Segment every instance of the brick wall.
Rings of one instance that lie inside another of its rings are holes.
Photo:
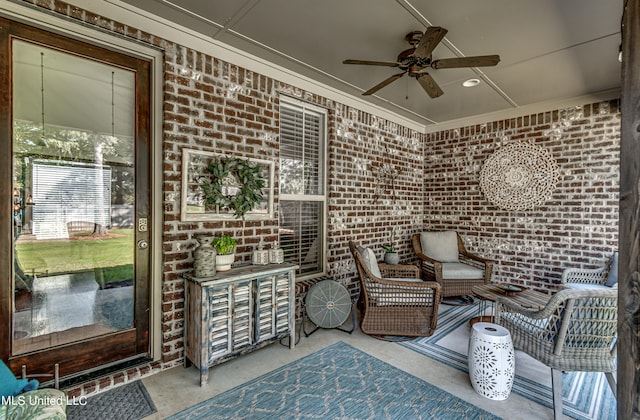
[[[410,236],[420,228],[423,213],[422,204],[422,140],[420,134],[390,122],[345,106],[337,105],[335,125],[330,128],[334,132],[329,147],[329,229],[328,236],[330,275],[355,290],[356,269],[347,245],[350,240],[362,245],[372,247],[381,258],[383,252],[380,246],[390,242],[393,229],[396,248],[405,260],[412,259]]]
[[[253,221],[236,220],[185,222],[180,221],[180,203],[182,164],[182,149],[187,148],[253,158],[278,161],[279,99],[277,82],[249,71],[181,46],[175,45],[165,49],[164,83],[164,106],[163,177],[164,207],[163,334],[163,358],[165,362],[181,359],[183,355],[183,309],[184,305],[183,274],[192,269],[192,252],[196,236],[228,234],[238,238],[236,263],[249,262],[253,248],[262,236],[268,244],[277,238],[277,219]]]
[[[425,138],[424,230],[456,229],[463,235],[468,250],[497,261],[493,281],[515,283],[545,291],[555,290],[563,269],[567,267],[595,267],[601,265],[617,247],[618,224],[619,152],[620,128],[619,101],[610,101],[516,118],[429,134]],[[531,142],[550,151],[560,168],[560,179],[550,199],[541,206],[527,211],[507,211],[499,209],[487,201],[479,187],[478,178],[483,162],[500,147],[514,141]]]
[[[165,51],[163,101],[163,202],[162,361],[97,380],[70,391],[73,396],[83,395],[180,364],[183,358],[184,298],[182,274],[192,269],[192,251],[198,235],[232,234],[239,238],[238,259],[249,263],[251,250],[262,236],[267,244],[277,238],[278,219],[262,221],[181,222],[180,217],[181,150],[189,148],[276,161],[275,211],[278,203],[278,165],[279,99],[284,94],[328,108],[328,274],[357,294],[356,271],[347,245],[350,240],[371,247],[381,256],[381,244],[388,243],[393,229],[396,247],[405,261],[414,260],[409,240],[413,233],[428,229],[456,229],[462,233],[470,250],[497,260],[495,279],[545,289],[556,283],[564,266],[594,266],[617,245],[617,211],[619,119],[618,101],[591,105],[424,135],[386,120],[162,39],[158,34],[149,34],[54,0],[36,2],[28,2],[115,33],[155,45]],[[561,167],[561,180],[549,203],[529,212],[508,212],[497,209],[485,200],[478,186],[478,174],[484,160],[502,145],[514,140],[530,140],[550,150]]]

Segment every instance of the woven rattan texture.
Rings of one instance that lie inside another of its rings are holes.
[[[569,371],[586,372],[604,372],[614,396],[617,390],[616,379],[616,355],[615,348],[617,337],[618,289],[606,288],[567,288],[553,295],[545,307],[540,310],[525,308],[507,297],[497,299],[495,309],[495,322],[509,330],[515,348],[523,351],[551,368],[553,404],[556,419],[561,419],[563,411],[562,390],[563,372]]]
[[[617,289],[565,289],[555,294],[544,308],[538,311],[522,307],[507,298],[499,298],[496,302],[496,322],[510,331],[515,348],[525,352],[553,369],[569,371],[587,371],[616,372],[615,353],[612,348],[617,336]]]
[[[420,277],[420,271],[417,266],[396,264],[392,265],[381,263],[379,266],[383,279],[371,274],[355,244],[350,241],[349,246],[356,263],[361,289],[361,329],[364,333],[375,336],[430,336],[436,328],[438,307],[440,300],[440,287],[436,282],[421,281],[414,281]],[[407,281],[398,280],[404,278],[415,280]]]
[[[491,280],[494,262],[476,255],[472,254],[467,251],[459,234],[457,234],[458,244],[459,261],[485,271],[482,279],[449,279],[443,278],[442,262],[428,257],[422,251],[422,246],[420,240],[420,234],[413,234],[412,243],[414,251],[421,262],[422,278],[428,281],[435,281],[441,285],[443,298],[455,296],[466,296],[473,295],[472,287],[476,285],[488,284]]]
[[[607,265],[600,268],[594,269],[568,268],[563,271],[561,281],[563,284],[572,283],[598,285],[605,285],[610,266]]]

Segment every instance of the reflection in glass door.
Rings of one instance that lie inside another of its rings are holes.
[[[13,167],[14,289],[12,355],[19,355],[134,328],[135,268],[135,126],[135,73],[129,70],[14,38],[12,45],[13,99]]]

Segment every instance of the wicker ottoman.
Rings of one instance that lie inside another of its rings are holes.
[[[493,400],[503,400],[509,397],[513,383],[515,371],[515,361],[513,345],[509,331],[503,327],[493,323],[479,322],[473,325],[468,347],[468,366],[471,383],[476,393]]]

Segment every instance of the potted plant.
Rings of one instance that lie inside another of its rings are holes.
[[[215,238],[212,242],[213,247],[216,249],[216,271],[227,271],[231,269],[231,265],[234,261],[235,257],[235,252],[237,244],[237,239],[227,235],[223,235]]]
[[[392,264],[398,264],[400,260],[399,254],[395,251],[394,246],[394,232],[392,228],[391,235],[391,242],[387,245],[383,245],[382,247],[385,251],[383,259],[385,263]]]

